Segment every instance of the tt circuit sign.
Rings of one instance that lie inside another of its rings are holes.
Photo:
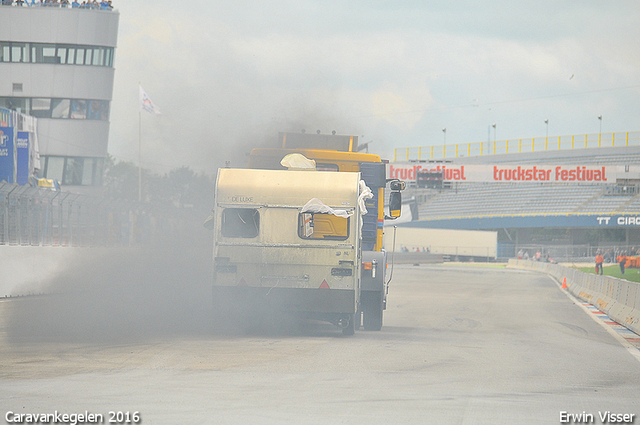
[[[436,175],[445,182],[545,182],[554,183],[563,182],[570,183],[574,182],[595,183],[615,183],[618,171],[617,166],[551,165],[503,165],[475,164],[465,165],[418,163],[391,163],[387,165],[389,177],[407,181],[417,181],[422,174]]]
[[[628,227],[640,227],[640,216],[597,216],[596,219],[598,226]]]

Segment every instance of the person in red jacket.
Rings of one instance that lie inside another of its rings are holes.
[[[604,259],[600,251],[598,250],[596,254],[595,260],[595,264],[596,274],[598,274],[602,275],[603,273],[603,265]]]
[[[617,258],[617,260],[620,266],[621,274],[623,274],[624,276],[625,270],[625,264],[627,260],[626,251],[623,251]]]

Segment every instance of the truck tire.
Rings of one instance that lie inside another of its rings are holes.
[[[367,291],[363,293],[363,323],[365,331],[380,331],[382,327],[383,317],[383,313],[382,292],[376,291]]]
[[[343,328],[342,331],[343,335],[347,336],[351,336],[355,334],[355,314],[351,314],[350,316],[349,314],[349,321],[347,327]]]

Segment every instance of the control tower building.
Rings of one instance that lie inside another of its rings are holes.
[[[41,162],[40,176],[60,181],[63,187],[71,187],[84,191],[82,187],[101,187],[104,164],[107,154],[110,112],[114,79],[114,61],[118,30],[119,14],[116,10],[109,10],[63,7],[57,4],[13,4],[0,6],[0,106],[37,117],[37,130]]]

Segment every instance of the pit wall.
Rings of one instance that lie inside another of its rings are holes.
[[[548,274],[562,283],[565,278],[569,292],[578,298],[591,304],[606,314],[612,319],[640,336],[640,284],[608,276],[602,276],[583,272],[556,264],[523,260],[510,259],[507,267],[542,272]]]

